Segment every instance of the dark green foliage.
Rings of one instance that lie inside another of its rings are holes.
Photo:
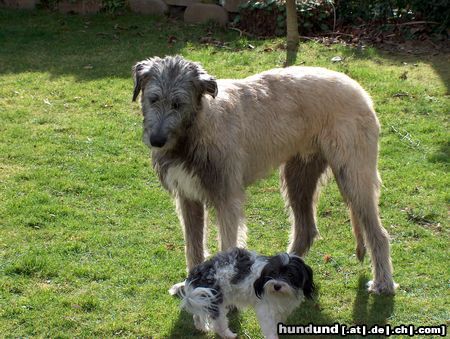
[[[286,14],[285,3],[277,0],[269,0],[265,1],[251,0],[241,6],[240,15],[236,18],[235,23],[238,23],[241,28],[250,33],[260,36],[284,35],[286,32]],[[328,31],[333,26],[333,11],[332,0],[305,0],[296,3],[298,16],[299,30],[300,34],[307,34]]]
[[[126,7],[126,3],[125,0],[102,0],[103,6],[103,10],[104,10],[111,13],[117,12],[116,11],[124,9]]]
[[[338,0],[336,3],[336,11],[338,19],[343,23],[352,24],[359,21],[366,21],[379,20],[383,21],[394,20],[399,21],[424,20],[436,22],[434,26],[435,31],[441,32],[449,27],[450,11],[450,4],[449,0],[434,0],[430,1],[424,0]]]
[[[126,1],[124,0],[102,0],[102,10],[106,12],[112,13],[125,9],[126,5]],[[62,0],[40,0],[38,7],[52,10],[56,10],[58,5],[58,3]],[[74,3],[84,1],[82,0],[70,0],[70,2]]]
[[[388,23],[401,23],[409,21],[429,21],[431,29],[426,30],[441,33],[449,27],[450,13],[449,0],[436,0],[430,1],[418,0],[300,0],[297,3],[297,9],[300,34],[305,35],[329,31],[336,25],[359,25],[365,23],[375,22],[381,25]],[[285,2],[277,0],[251,0],[241,6],[240,13],[235,20],[239,27],[248,32],[258,36],[284,35],[286,31],[286,25]],[[414,37],[407,28],[403,34],[407,39]]]

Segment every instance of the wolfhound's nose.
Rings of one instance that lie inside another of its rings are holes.
[[[156,134],[154,134],[150,136],[150,142],[151,146],[156,147],[163,147],[167,141],[167,138],[163,136]]]

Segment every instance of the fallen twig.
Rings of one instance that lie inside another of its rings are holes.
[[[412,135],[407,131],[402,132],[392,125],[390,126],[391,130],[395,132],[397,135],[401,137],[401,141],[407,141],[407,144],[411,147],[415,149],[418,149],[420,146],[420,141],[416,141],[412,139]]]
[[[252,38],[255,36],[250,33],[246,32],[235,27],[229,27],[230,30],[234,30],[238,32],[241,38],[243,34],[244,35],[248,37]]]
[[[242,37],[243,33],[243,31],[237,28],[233,27],[229,27],[230,30],[233,30],[239,32],[239,36]]]
[[[300,39],[315,41],[317,41],[317,38],[304,36],[299,36]]]
[[[408,22],[397,24],[395,24],[393,25],[400,26],[414,25],[419,24],[439,24],[438,22],[428,21],[410,21],[412,22]]]
[[[327,32],[329,33],[324,33],[320,34],[320,36],[333,35],[339,35],[351,37],[354,37],[354,35],[346,33],[336,32]]]

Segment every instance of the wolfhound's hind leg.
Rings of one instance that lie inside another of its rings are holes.
[[[357,215],[351,206],[349,205],[350,210],[352,227],[356,242],[356,249],[355,251],[357,259],[361,262],[363,262],[365,256],[366,250],[366,248],[362,231],[361,227],[361,223],[358,219]]]
[[[318,233],[316,225],[315,208],[319,192],[318,185],[321,176],[327,168],[327,162],[319,155],[315,155],[305,160],[299,156],[294,157],[280,167],[281,185],[287,208],[291,211],[292,227],[291,239],[288,251],[301,256],[305,255],[309,249]]]
[[[379,217],[378,206],[378,194],[380,182],[376,168],[376,162],[370,166],[370,161],[364,162],[355,162],[342,165],[338,170],[332,165],[336,180],[341,191],[349,205],[355,220],[352,221],[360,225],[365,242],[370,252],[372,261],[372,271],[374,279],[370,284],[369,290],[376,293],[386,293],[390,294],[394,293],[396,286],[393,280],[393,272],[390,254],[389,235],[382,225]],[[358,242],[358,248],[360,245],[361,237],[355,234]]]

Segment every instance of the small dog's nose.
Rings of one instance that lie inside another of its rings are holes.
[[[280,290],[282,286],[278,284],[275,284],[274,287],[275,291],[279,291]]]
[[[152,134],[150,137],[150,142],[151,146],[156,147],[163,147],[167,141],[167,138],[163,136],[155,134]]]

